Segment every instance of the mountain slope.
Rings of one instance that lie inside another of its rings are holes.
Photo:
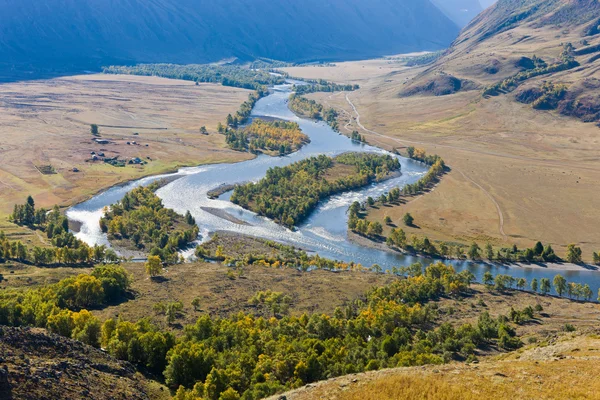
[[[91,347],[80,342],[49,333],[42,329],[20,328],[0,326],[0,399],[83,399],[98,400],[109,399],[156,400],[169,398],[168,392],[157,383],[144,378],[131,364],[117,360],[98,349]]]
[[[211,62],[230,57],[248,58],[263,57],[288,61],[350,59],[426,49],[439,49],[448,45],[458,32],[457,27],[436,7],[428,0],[372,0],[367,3],[359,0],[329,0],[283,1],[256,0],[251,4],[243,0],[93,0],[4,0],[0,10],[0,59],[5,63],[56,66],[96,67],[111,63],[158,62],[191,63]]]
[[[600,2],[596,0],[500,0],[497,4],[483,12],[466,27],[444,55],[401,90],[401,95],[429,94],[444,95],[471,89],[481,89],[485,95],[511,96],[517,101],[531,105],[534,109],[557,110],[564,115],[577,117],[587,122],[600,120]]]

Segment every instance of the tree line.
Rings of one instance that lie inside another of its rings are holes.
[[[337,120],[338,114],[336,110],[332,108],[325,109],[324,106],[314,100],[308,99],[294,92],[290,97],[288,104],[288,106],[292,111],[298,115],[317,120],[322,120],[328,123],[335,132],[339,131],[339,124]]]
[[[163,206],[162,201],[154,192],[161,183],[157,182],[145,187],[138,187],[125,194],[122,200],[105,209],[105,215],[101,218],[99,223],[102,231],[108,234],[110,240],[125,240],[132,244],[139,249],[148,251],[150,255],[160,257],[162,262],[173,263],[179,260],[178,251],[186,247],[197,238],[199,230],[195,220],[188,211],[184,217],[174,211]]]
[[[382,155],[362,153],[347,153],[336,157],[335,159],[322,155],[304,160],[285,167],[270,168],[265,177],[258,182],[237,186],[234,190],[231,201],[260,215],[266,216],[285,226],[291,227],[305,219],[321,200],[336,193],[362,187],[374,181],[385,179],[391,172],[400,170],[400,164],[397,158],[387,155]],[[326,173],[331,170],[337,165],[354,166],[354,171],[349,174],[345,172],[337,177],[329,178]]]
[[[253,69],[242,66],[206,64],[188,64],[184,65],[170,64],[139,64],[134,66],[111,66],[103,68],[103,73],[108,74],[119,74],[149,76],[153,76],[191,81],[198,83],[219,83],[225,86],[229,86],[254,90],[264,90],[266,87],[285,83],[285,77],[274,75],[266,71],[257,69]]]

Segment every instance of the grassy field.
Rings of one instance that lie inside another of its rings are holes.
[[[251,91],[212,84],[195,85],[191,82],[158,78],[110,75],[83,75],[48,80],[28,81],[0,85],[0,160],[0,229],[10,229],[4,221],[15,202],[22,202],[26,195],[32,194],[39,206],[68,205],[86,198],[104,188],[131,179],[176,169],[180,166],[222,162],[232,162],[247,159],[250,155],[226,149],[224,136],[215,133],[217,123],[224,120],[228,113],[234,113]],[[136,157],[149,162],[144,165],[128,165],[124,168],[114,167],[99,161],[91,161],[90,151],[103,152],[108,157],[118,157],[125,160]],[[101,138],[109,140],[111,144],[96,144],[90,132],[90,124],[98,124]],[[38,168],[51,165],[57,173],[44,175]],[[206,126],[210,134],[205,136],[199,133],[200,126]],[[135,141],[137,145],[125,144]]]
[[[509,95],[484,99],[478,89],[441,97],[425,96],[403,97],[398,94],[408,82],[426,71],[424,67],[407,69],[397,66],[389,66],[387,60],[340,63],[334,67],[300,67],[293,70],[295,76],[312,77],[325,70],[328,79],[359,83],[361,90],[351,93],[320,93],[307,96],[340,111],[340,131],[346,134],[356,130],[365,135],[369,143],[391,150],[411,146],[423,147],[428,153],[441,155],[451,170],[433,192],[396,210],[385,209],[377,217],[388,215],[395,220],[408,211],[415,217],[420,233],[439,240],[465,243],[490,241],[499,246],[515,245],[528,248],[538,240],[551,244],[562,257],[568,243],[575,243],[583,248],[584,260],[591,261],[591,252],[600,250],[600,232],[596,228],[600,222],[600,209],[595,195],[600,189],[600,161],[596,153],[600,135],[599,127],[549,111],[535,111],[528,105],[518,103]],[[546,57],[557,56],[561,48],[553,41],[539,52]],[[483,78],[480,85],[499,80],[500,76]],[[461,65],[466,68],[469,58],[465,56]],[[504,50],[502,57],[515,57]],[[482,49],[479,54],[471,57],[484,57]],[[506,70],[506,76],[515,71]],[[374,63],[381,67],[371,68]]]

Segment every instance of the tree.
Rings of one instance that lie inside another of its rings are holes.
[[[155,255],[149,255],[147,261],[145,264],[145,268],[146,272],[150,277],[154,277],[160,275],[162,271],[162,262],[160,257]]]
[[[370,207],[374,206],[375,202],[373,198],[369,196],[367,199],[367,203]]]
[[[199,132],[202,134],[207,135],[208,133],[206,126],[202,126],[201,128],[200,126]]]
[[[582,292],[582,296],[588,301],[590,301],[593,295],[593,292],[588,284],[585,284],[583,287]]]
[[[479,245],[477,243],[473,242],[469,249],[468,253],[468,257],[473,260],[481,259],[480,258],[480,252],[479,254],[480,249]]]
[[[593,255],[593,263],[597,265],[600,265],[600,255],[596,252],[594,252]]]
[[[99,135],[99,129],[97,124],[91,124],[90,127],[90,131],[92,135],[97,136]]]
[[[527,282],[525,278],[519,278],[517,281],[517,288],[523,291],[526,286]]]
[[[483,276],[483,281],[484,285],[488,286],[488,287],[492,285],[494,279],[493,276],[490,271],[486,271]]]
[[[569,244],[567,250],[567,254],[566,258],[567,262],[571,263],[576,264],[582,263],[582,251],[580,247],[578,247],[574,244]]]
[[[406,226],[413,226],[414,220],[414,219],[410,213],[406,213],[403,218],[403,221]]]
[[[494,258],[494,253],[492,245],[489,242],[487,243],[486,244],[485,250],[486,254],[486,258],[490,261],[492,261]]]
[[[384,219],[384,223],[387,225],[391,225],[392,223],[392,219],[388,216],[387,215]]]
[[[201,299],[197,297],[192,300],[192,303],[191,303],[195,311],[198,311],[200,308],[201,303]]]
[[[567,284],[566,280],[563,276],[559,274],[554,277],[553,282],[555,289],[559,296],[562,296],[567,290]]]
[[[545,295],[547,295],[551,290],[551,284],[549,279],[547,278],[542,278],[540,281],[540,292]]]
[[[543,254],[544,248],[541,242],[538,241],[535,245],[533,249],[534,252],[536,256],[540,256]]]
[[[531,290],[535,293],[537,293],[538,289],[538,282],[537,278],[534,278],[531,283]]]

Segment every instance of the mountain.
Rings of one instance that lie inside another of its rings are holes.
[[[483,10],[482,6],[478,0],[432,0],[433,3],[453,21],[460,27],[464,27],[476,16]]]
[[[301,61],[355,59],[406,52],[446,48],[458,33],[458,28],[429,0],[305,0],[301,2],[289,0],[255,0],[251,3],[244,0],[3,0],[0,9],[0,59],[5,64],[51,67],[96,68],[108,64],[148,62],[197,63],[213,62],[232,57],[251,59],[258,57],[297,62]]]
[[[556,110],[563,115],[576,117],[586,122],[600,121],[600,2],[596,0],[499,0],[496,4],[484,11],[465,27],[447,51],[434,63],[410,81],[400,92],[401,97],[426,94],[445,95],[472,90],[480,90],[484,97],[495,96],[509,96],[514,100],[540,110]]]

